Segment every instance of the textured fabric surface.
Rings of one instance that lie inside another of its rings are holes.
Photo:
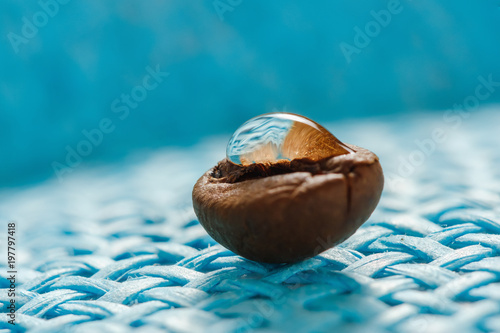
[[[15,327],[8,324],[6,314],[1,314],[0,331],[31,332],[125,332],[129,331],[148,332],[272,332],[281,331],[312,332],[345,331],[372,332],[479,332],[500,331],[500,136],[498,132],[500,117],[494,109],[474,112],[452,123],[442,115],[415,114],[392,119],[373,119],[331,124],[327,127],[342,140],[372,149],[379,155],[388,179],[380,205],[367,223],[344,243],[313,258],[293,265],[269,265],[248,261],[224,249],[210,238],[199,224],[191,206],[191,189],[197,178],[223,156],[226,137],[213,139],[185,149],[159,151],[104,167],[76,170],[60,183],[56,180],[22,189],[5,190],[1,193],[0,216],[3,226],[11,219],[17,223],[17,315]],[[0,306],[3,313],[9,301],[5,290],[8,286],[5,252],[1,253]],[[445,133],[437,143],[432,137],[435,131]],[[6,227],[1,228],[1,241],[4,245]]]

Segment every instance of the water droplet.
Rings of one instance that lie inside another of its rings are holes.
[[[237,129],[229,141],[226,151],[228,160],[238,165],[248,165],[254,163],[263,163],[306,158],[315,161],[328,157],[346,154],[354,151],[341,142],[327,130],[315,122],[305,117],[290,113],[269,113],[250,119]]]

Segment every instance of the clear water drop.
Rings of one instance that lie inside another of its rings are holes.
[[[306,117],[290,113],[269,113],[250,119],[237,129],[229,141],[226,150],[227,160],[239,165],[248,165],[254,163],[272,163],[281,160],[289,160],[306,158],[315,161],[320,160],[327,157],[351,153],[353,151],[320,125]]]

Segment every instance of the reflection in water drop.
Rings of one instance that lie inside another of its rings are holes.
[[[324,128],[315,122],[305,117],[289,113],[269,113],[251,119],[238,128],[229,141],[226,151],[228,160],[236,164],[243,165],[258,163],[275,162],[279,160],[289,160],[306,158],[315,161],[328,157],[354,152]]]

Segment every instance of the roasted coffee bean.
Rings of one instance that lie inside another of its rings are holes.
[[[316,255],[348,238],[368,219],[378,203],[383,187],[383,173],[377,156],[364,148],[342,143],[326,130],[311,120],[301,116],[285,113],[275,113],[253,118],[237,130],[228,144],[227,157],[205,173],[196,183],[193,190],[193,206],[201,224],[214,239],[230,250],[246,258],[257,261],[273,263],[295,262]]]

